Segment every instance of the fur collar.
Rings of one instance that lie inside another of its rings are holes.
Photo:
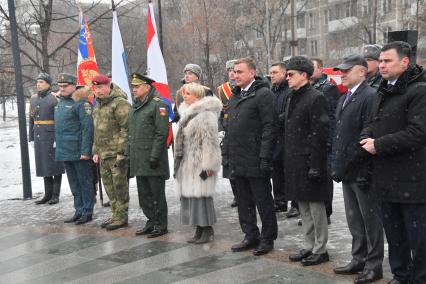
[[[210,111],[214,113],[219,117],[220,113],[222,109],[222,104],[220,100],[216,97],[214,96],[208,96],[199,100],[188,106],[186,103],[182,103],[178,110],[180,115],[181,115],[180,123],[184,124],[186,120],[192,118],[193,116],[203,112]]]

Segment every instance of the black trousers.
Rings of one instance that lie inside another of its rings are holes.
[[[287,201],[285,195],[285,190],[284,173],[283,162],[284,161],[281,160],[277,161],[273,161],[272,182],[274,198],[275,203],[286,203]]]
[[[385,232],[389,247],[389,259],[391,270],[395,279],[402,281],[410,281],[414,284],[426,283],[426,203],[407,204],[399,203],[394,203],[382,202],[381,207],[382,219]]]
[[[236,176],[234,180],[236,185],[239,220],[241,228],[246,238],[252,240],[259,239],[267,241],[274,241],[277,237],[277,221],[274,209],[274,203],[271,192],[271,186],[270,179],[266,178],[251,178]],[[256,209],[259,213],[262,224],[261,234],[257,225]]]

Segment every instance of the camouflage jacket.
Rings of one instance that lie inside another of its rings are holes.
[[[112,84],[112,89],[109,95],[104,98],[96,98],[97,103],[93,113],[94,126],[95,130],[93,149],[93,155],[97,154],[103,159],[115,157],[118,155],[124,155],[127,148],[128,140],[128,116],[130,105],[127,100],[126,94],[116,85]]]

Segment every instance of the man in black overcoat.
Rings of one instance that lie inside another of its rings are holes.
[[[327,149],[328,127],[329,123],[327,102],[323,94],[312,87],[308,81],[313,71],[313,65],[311,61],[301,56],[295,56],[286,64],[287,70],[287,80],[292,91],[289,95],[286,104],[284,138],[284,176],[286,192],[290,200],[298,201],[306,243],[304,248],[298,253],[290,256],[290,261],[300,261],[304,265],[316,265],[329,260],[326,246],[328,239],[328,226],[325,205],[325,201],[330,200],[331,191],[328,185],[327,158]]]

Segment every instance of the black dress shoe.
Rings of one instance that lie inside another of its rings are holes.
[[[318,265],[319,264],[330,261],[329,260],[329,256],[327,252],[320,254],[313,254],[301,260],[301,264],[304,266]]]
[[[255,248],[256,248],[259,243],[259,240],[257,239],[252,240],[245,238],[244,240],[237,244],[232,246],[231,248],[232,252],[239,252],[249,250]]]
[[[275,212],[286,212],[288,209],[287,204],[283,202],[276,202],[274,206]]]
[[[110,207],[110,201],[103,203],[103,207]]]
[[[259,245],[257,246],[253,252],[253,255],[258,256],[266,254],[273,250],[274,246],[274,245],[273,241],[260,241]]]
[[[136,235],[144,235],[151,234],[154,229],[153,227],[146,227],[145,225],[145,227],[141,229],[136,231],[135,234]]]
[[[76,225],[79,225],[87,223],[91,221],[92,221],[92,216],[90,215],[84,215],[76,221],[75,222]]]
[[[289,255],[289,260],[293,262],[295,262],[300,261],[309,256],[312,255],[312,251],[304,249],[300,250],[299,253],[295,254],[293,254]]]
[[[356,284],[371,283],[378,280],[383,278],[383,276],[382,272],[377,272],[373,270],[364,270],[363,272],[359,273],[357,277],[354,279],[354,283]]]
[[[351,262],[345,266],[341,267],[337,267],[333,269],[334,273],[337,274],[346,275],[355,274],[364,270],[364,264],[356,262]]]
[[[150,238],[154,238],[164,235],[168,233],[168,230],[166,229],[155,229],[146,237]]]
[[[411,284],[409,283],[411,282],[407,281],[398,280],[394,278],[392,280],[387,283],[390,284]]]
[[[44,196],[41,200],[36,201],[36,202],[34,203],[38,205],[47,203],[49,201],[51,197]]]
[[[81,215],[79,215],[75,214],[74,216],[69,219],[65,220],[64,219],[64,223],[73,223],[77,221],[77,220],[81,218]]]
[[[50,205],[53,205],[59,203],[59,199],[56,197],[51,198],[47,203]]]
[[[233,208],[238,206],[238,204],[235,198],[234,197],[232,204],[231,202],[231,207],[233,207]]]

